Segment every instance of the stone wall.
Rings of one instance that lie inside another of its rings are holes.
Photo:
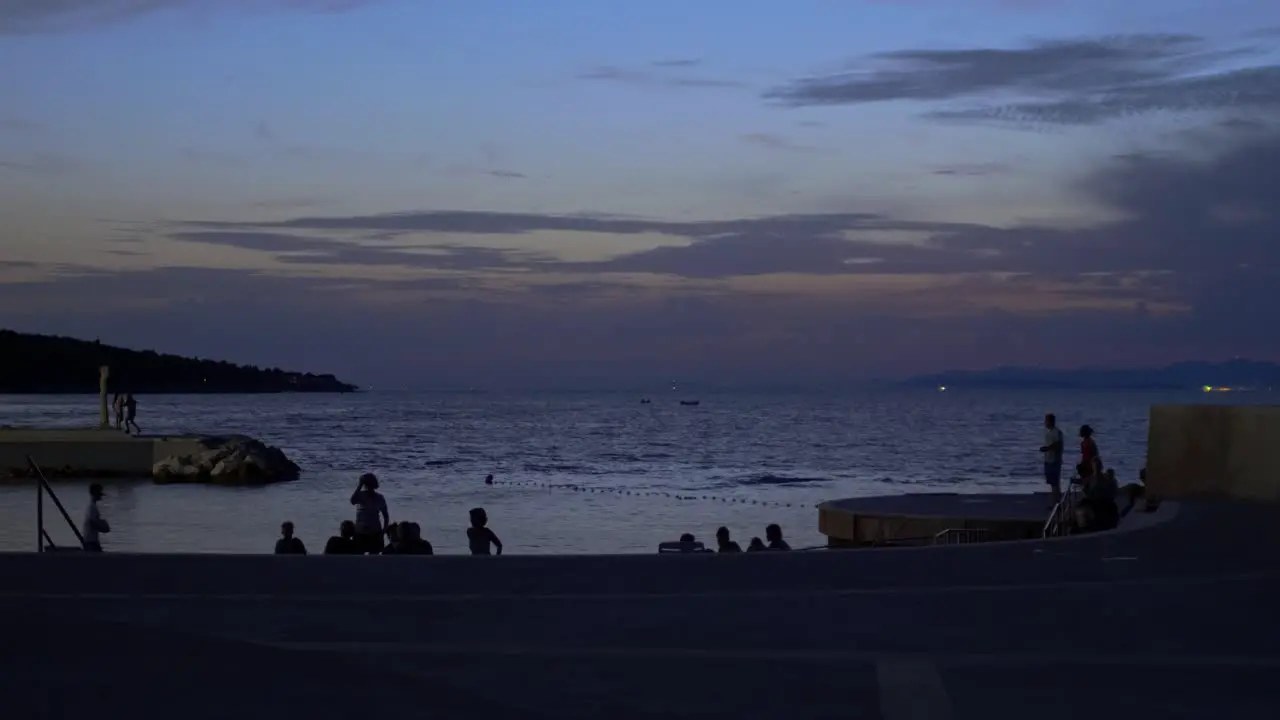
[[[1147,459],[1147,487],[1150,495],[1164,499],[1221,498],[1280,501],[1280,406],[1161,405],[1151,407]]]

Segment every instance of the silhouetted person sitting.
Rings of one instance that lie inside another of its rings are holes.
[[[727,528],[722,526],[716,532],[717,545],[719,553],[738,553],[743,551],[737,542],[731,541],[730,532]]]
[[[502,554],[503,546],[500,540],[492,530],[487,527],[487,512],[482,508],[475,508],[470,511],[470,520],[471,526],[467,530],[467,534],[470,551],[472,555],[479,555]]]
[[[1118,491],[1113,470],[1104,471],[1100,469],[1081,483],[1082,490],[1081,499],[1077,508],[1077,528],[1083,532],[1088,532],[1111,529],[1117,526],[1119,521],[1119,514],[1115,499]]]
[[[766,538],[768,542],[768,550],[775,550],[788,551],[792,549],[782,536],[782,530],[778,524],[771,524],[766,527]]]
[[[375,474],[367,473],[359,478],[358,485],[350,500],[351,504],[356,507],[356,540],[364,553],[379,554],[384,546],[384,535],[389,524],[389,515],[385,499],[377,490],[379,484]]]
[[[339,535],[330,537],[325,545],[324,554],[331,555],[363,554],[356,540],[356,527],[353,521],[347,520],[341,522]]]
[[[421,529],[418,523],[412,522],[401,522],[399,526],[399,539],[394,554],[405,555],[434,555],[433,546],[421,536]]]
[[[683,533],[678,542],[664,542],[659,544],[659,553],[699,553],[708,551],[701,542],[697,541],[694,535],[690,533]]]
[[[767,548],[763,541],[758,537],[752,537],[749,543],[747,550],[749,552],[765,551]]]
[[[399,547],[401,539],[402,527],[405,523],[391,523],[386,528],[387,545],[382,549],[381,554],[395,554],[399,552]]]
[[[431,543],[425,541],[422,537],[422,528],[420,524],[404,522],[405,523],[397,523],[388,528],[388,532],[394,536],[394,541],[387,546],[387,550],[383,550],[383,555],[435,555],[435,548],[431,547]]]
[[[281,525],[281,533],[282,537],[276,542],[274,554],[293,554],[306,555],[307,551],[302,541],[294,535],[294,523],[287,521]]]
[[[1132,511],[1138,499],[1145,499],[1146,491],[1145,485],[1146,475],[1146,468],[1141,468],[1139,475],[1139,482],[1127,484],[1121,489],[1121,493],[1127,500],[1125,507],[1121,509],[1119,514],[1121,518],[1125,517],[1128,513]],[[1154,503],[1149,500],[1145,504],[1145,510],[1149,512],[1155,509]]]

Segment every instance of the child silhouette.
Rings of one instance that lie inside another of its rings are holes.
[[[487,512],[482,508],[475,508],[470,511],[471,527],[467,528],[467,533],[470,550],[472,555],[479,555],[502,554],[503,546],[501,541],[492,530],[487,527]],[[496,552],[491,553],[491,547],[496,548]]]

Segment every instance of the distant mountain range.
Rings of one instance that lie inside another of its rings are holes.
[[[357,390],[356,386],[338,380],[332,375],[294,372],[158,353],[150,350],[138,351],[77,339],[0,330],[0,358],[4,358],[0,382],[0,394],[28,394],[99,393],[99,366],[110,367],[109,391],[140,393],[268,393],[291,392],[349,392]]]
[[[905,385],[918,387],[1061,389],[1176,389],[1253,390],[1280,389],[1280,364],[1239,359],[1220,363],[1202,362],[1183,362],[1155,368],[1102,368],[1050,369],[1007,367],[978,371],[953,371],[914,377],[906,381]]]

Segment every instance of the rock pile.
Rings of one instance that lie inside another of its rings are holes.
[[[203,439],[200,444],[206,449],[195,454],[168,457],[156,463],[152,470],[153,479],[159,483],[195,482],[234,485],[257,485],[298,479],[300,467],[289,460],[282,450],[245,436],[229,436]]]

